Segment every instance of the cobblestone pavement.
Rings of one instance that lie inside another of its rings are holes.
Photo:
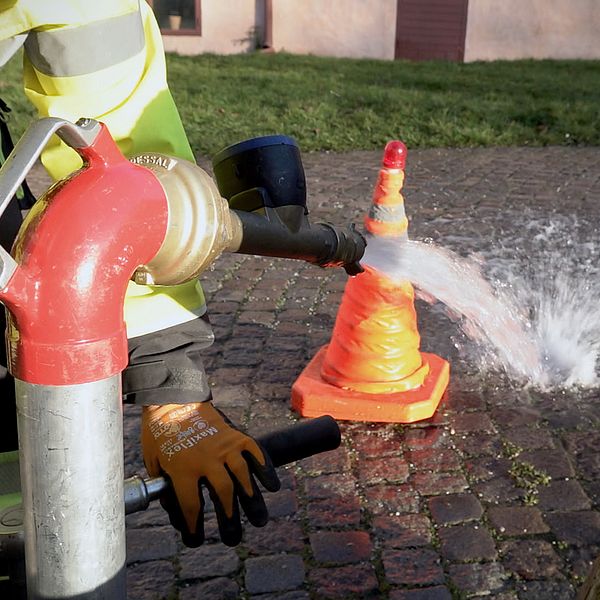
[[[543,393],[525,389],[503,377],[483,374],[455,348],[457,326],[439,310],[417,303],[423,347],[450,359],[452,368],[450,388],[432,420],[408,426],[358,423],[342,423],[343,443],[339,450],[279,469],[284,489],[267,497],[272,521],[263,529],[246,528],[242,544],[233,550],[218,543],[213,513],[207,519],[208,542],[197,550],[184,549],[159,506],[128,518],[128,573],[131,599],[240,598],[294,600],[329,598],[382,598],[392,600],[439,600],[485,596],[496,599],[572,599],[600,549],[600,407],[597,391]],[[600,148],[541,148],[422,150],[409,152],[405,193],[411,237],[432,239],[463,254],[474,253],[534,262],[537,250],[525,225],[551,217],[572,230],[581,242],[598,240],[596,225],[600,210]],[[345,282],[345,273],[291,261],[224,255],[202,279],[217,340],[205,357],[217,405],[254,435],[285,426],[298,419],[290,410],[289,393],[292,383],[318,348],[329,341]],[[368,208],[381,152],[304,155],[312,221],[359,222]],[[126,406],[126,472],[144,472],[138,446],[139,410]]]

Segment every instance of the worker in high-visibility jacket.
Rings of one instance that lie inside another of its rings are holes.
[[[185,544],[195,547],[203,542],[203,501],[199,485],[204,482],[215,505],[221,538],[231,546],[241,539],[239,504],[255,526],[267,523],[267,509],[253,476],[272,492],[280,486],[270,460],[253,439],[238,431],[212,406],[210,391],[198,351],[213,342],[213,335],[207,317],[203,293],[198,281],[173,287],[141,286],[131,282],[124,309],[129,341],[129,365],[122,378],[125,399],[143,405],[142,442],[145,464],[150,475],[167,474],[175,490],[162,501],[174,526],[180,530]],[[52,0],[0,0],[0,66],[21,46],[25,47],[23,67],[25,92],[42,117],[60,117],[74,122],[83,116],[104,122],[126,156],[149,151],[195,160],[167,84],[164,53],[158,26],[149,5],[138,0]],[[62,178],[80,166],[80,157],[55,136],[43,153],[42,162],[54,179]],[[199,427],[207,427],[211,436],[192,435]],[[173,432],[180,432],[175,444]]]

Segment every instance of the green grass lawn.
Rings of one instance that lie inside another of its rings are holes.
[[[359,60],[257,53],[233,56],[204,55],[196,57],[168,56],[169,80],[194,150],[209,156],[224,146],[249,137],[283,132],[296,138],[303,150],[344,150],[381,148],[389,139],[400,138],[410,147],[572,144],[600,145],[600,61],[524,61],[462,64],[442,62],[422,62]],[[22,131],[31,115],[20,89],[20,62],[14,59],[2,73],[0,94],[20,112],[15,121],[17,131]]]

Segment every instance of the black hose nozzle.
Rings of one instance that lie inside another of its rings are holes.
[[[241,222],[242,230],[241,239],[236,239],[230,250],[246,254],[299,259],[324,267],[343,266],[349,275],[355,275],[363,270],[359,262],[366,248],[365,238],[353,227],[341,228],[325,223],[309,224],[306,202],[306,183],[299,149],[295,141],[289,137],[277,135],[251,139],[228,147],[217,154],[213,160],[214,173],[219,190]]]
[[[324,267],[342,266],[349,275],[355,275],[363,271],[360,262],[366,247],[366,240],[352,225],[343,229],[327,223],[306,224],[295,232],[290,230],[277,216],[272,214],[267,217],[258,214],[241,211],[233,211],[241,221],[242,235],[233,250],[240,253],[285,258],[299,259]]]

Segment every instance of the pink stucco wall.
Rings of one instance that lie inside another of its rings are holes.
[[[470,0],[467,21],[467,31],[465,43],[465,61],[503,59],[540,58],[600,58],[600,0]]]
[[[295,53],[331,56],[390,59],[394,57],[396,13],[396,0],[273,0],[273,43],[275,50]]]
[[[275,50],[303,54],[390,59],[394,57],[396,0],[273,0],[273,46]],[[254,49],[255,40],[253,36],[256,28],[263,27],[261,3],[256,0],[201,0],[202,35],[163,35],[166,51],[184,54],[196,54],[211,52],[223,54],[242,53]]]
[[[254,48],[254,29],[256,21],[255,12],[255,0],[201,0],[202,35],[163,35],[163,41],[166,51],[187,55],[194,55],[205,53],[229,54],[246,52]]]

